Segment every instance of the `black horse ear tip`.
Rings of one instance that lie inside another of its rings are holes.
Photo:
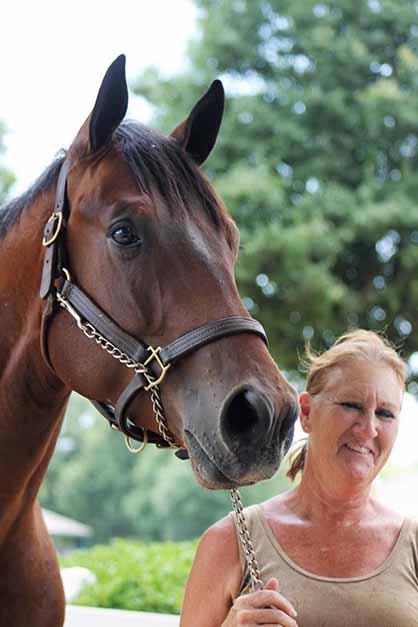
[[[225,94],[225,92],[222,81],[219,79],[215,79],[212,83],[210,88],[211,92],[212,90],[217,92],[220,95],[224,96]]]
[[[112,62],[111,67],[117,68],[123,71],[125,70],[126,62],[126,56],[125,54],[121,54],[117,57],[116,57],[114,61]]]

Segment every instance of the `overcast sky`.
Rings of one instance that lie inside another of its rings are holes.
[[[128,81],[135,78],[145,66],[154,65],[169,73],[179,71],[186,63],[186,43],[196,32],[196,10],[191,0],[119,0],[115,2],[92,0],[64,2],[60,0],[10,0],[2,6],[2,30],[0,40],[1,85],[0,118],[7,125],[9,132],[6,138],[7,152],[3,160],[19,178],[14,192],[23,191],[42,171],[61,147],[67,147],[92,108],[103,76],[109,64],[121,53],[126,53]],[[140,100],[131,95],[128,116],[138,119],[146,114]]]

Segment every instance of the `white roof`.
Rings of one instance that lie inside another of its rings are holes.
[[[42,509],[43,516],[48,530],[51,535],[55,536],[78,537],[90,537],[93,532],[91,527],[69,518],[65,517],[64,516],[46,509]]]

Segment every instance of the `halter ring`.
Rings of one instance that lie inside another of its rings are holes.
[[[145,448],[148,442],[148,432],[146,428],[141,427],[142,431],[143,431],[144,437],[143,441],[139,447],[137,448],[132,445],[130,437],[125,435],[125,443],[127,448],[130,452],[134,454],[138,454],[142,452]]]

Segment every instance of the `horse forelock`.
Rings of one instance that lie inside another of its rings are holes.
[[[215,227],[220,228],[225,227],[227,223],[227,212],[208,180],[191,158],[172,137],[167,137],[136,122],[126,121],[119,126],[115,133],[115,143],[132,169],[141,191],[153,196],[156,192],[163,200],[172,214],[178,216],[184,213],[189,213],[195,210],[204,211]]]

